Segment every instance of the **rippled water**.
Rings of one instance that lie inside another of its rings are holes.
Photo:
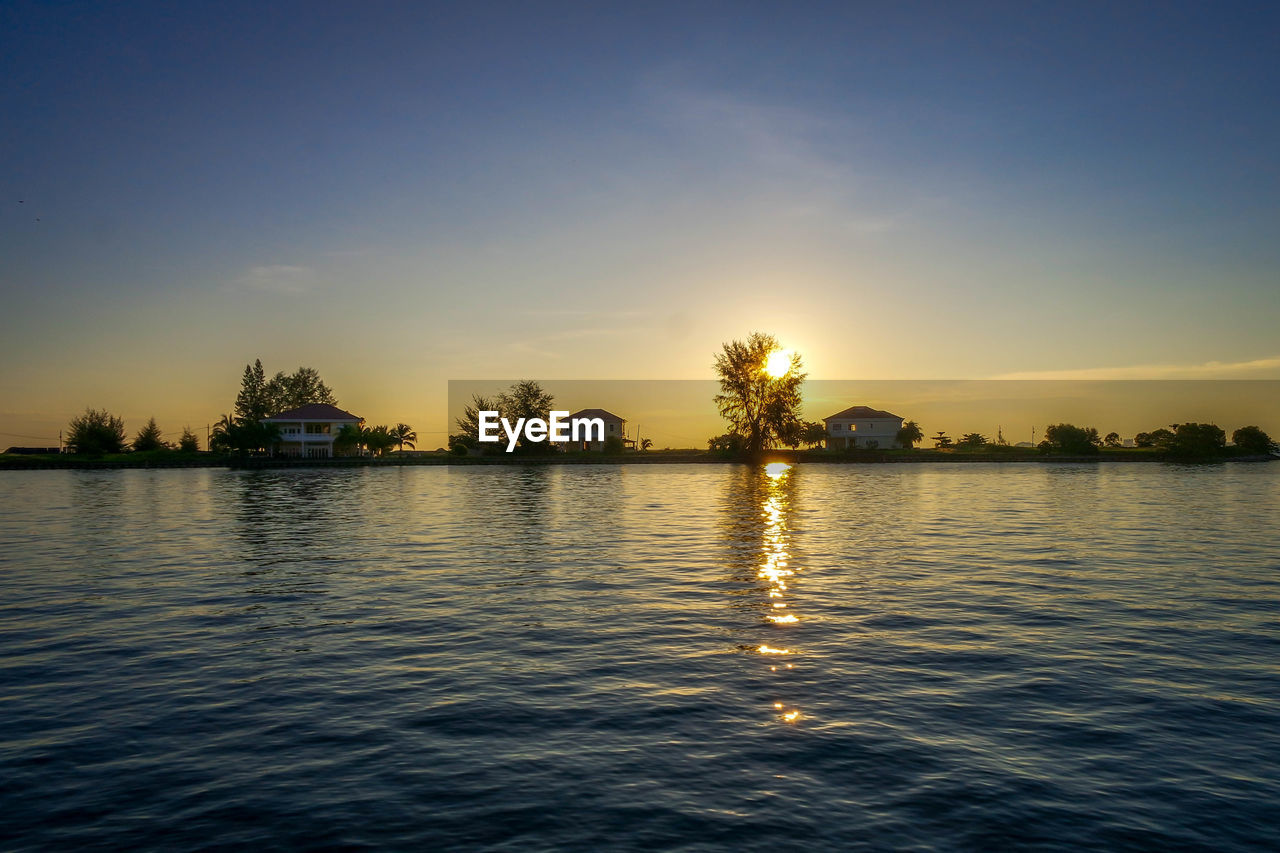
[[[1106,465],[720,466],[471,467],[237,472],[208,470],[3,473],[0,486],[0,831],[6,849],[62,847],[349,847],[535,849],[1179,848],[1256,849],[1280,844],[1280,465]]]

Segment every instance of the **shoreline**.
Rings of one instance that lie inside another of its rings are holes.
[[[748,460],[707,453],[676,453],[646,452],[615,456],[581,454],[554,456],[481,456],[429,455],[386,458],[289,459],[264,457],[229,458],[225,457],[169,459],[153,458],[138,460],[119,459],[105,460],[43,458],[25,459],[19,456],[0,458],[0,470],[84,470],[217,468],[233,470],[270,470],[427,466],[627,465],[634,464],[750,464]],[[1279,459],[1272,455],[1230,455],[1206,458],[1180,458],[1151,453],[1101,453],[1088,455],[1050,455],[1035,453],[956,453],[925,450],[887,453],[833,454],[783,450],[769,452],[757,463],[782,462],[793,464],[843,465],[1020,463],[1025,464],[1098,464],[1123,463],[1215,464],[1229,462],[1270,462]]]

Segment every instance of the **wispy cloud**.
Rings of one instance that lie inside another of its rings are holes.
[[[313,291],[319,282],[315,270],[309,267],[293,265],[276,264],[251,267],[243,276],[232,282],[237,288],[277,294],[299,294]]]
[[[1182,365],[1170,364],[1142,365],[1007,373],[992,378],[998,379],[1027,380],[1061,379],[1080,380],[1124,379],[1267,379],[1280,378],[1280,356],[1237,362],[1211,361],[1199,364]]]

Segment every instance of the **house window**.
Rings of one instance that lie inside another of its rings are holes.
[[[326,423],[319,423],[315,424],[306,424],[306,432],[309,434],[329,434],[330,430],[330,424]]]

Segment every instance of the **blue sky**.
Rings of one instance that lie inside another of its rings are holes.
[[[154,413],[166,430],[207,423],[229,409],[244,363],[260,356],[269,370],[316,366],[348,407],[375,422],[407,420],[426,432],[443,428],[446,380],[465,377],[706,378],[720,343],[761,328],[801,351],[814,377],[875,379],[1063,375],[1280,377],[1280,173],[1280,65],[1274,48],[1280,13],[1267,4],[504,3],[6,4],[0,11],[0,283],[6,308],[0,316],[0,432],[42,436],[88,405],[113,409],[135,424]]]

